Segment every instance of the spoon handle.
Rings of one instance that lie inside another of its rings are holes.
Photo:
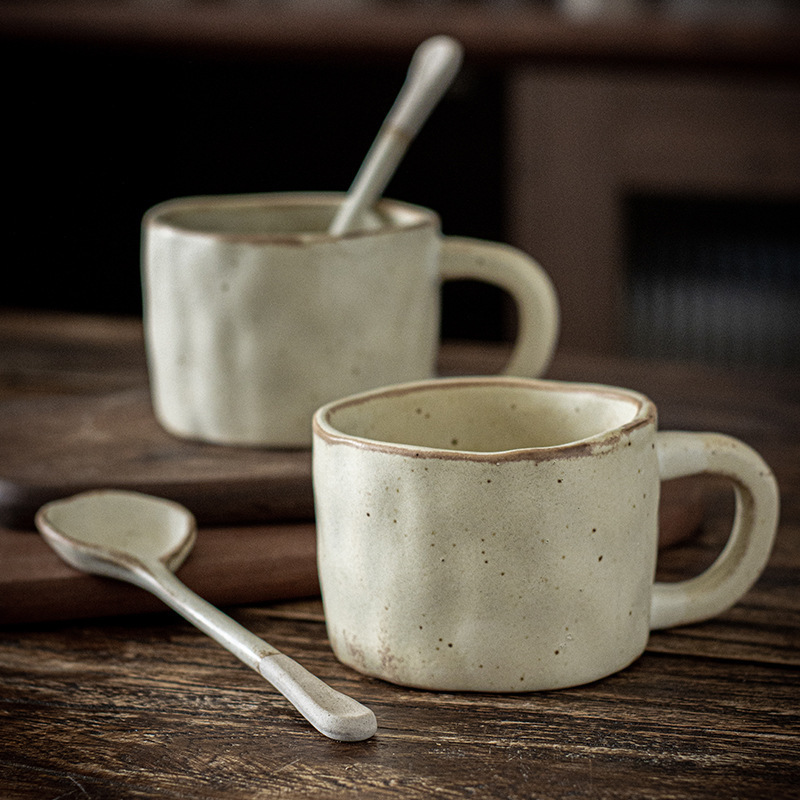
[[[459,70],[462,58],[462,47],[457,41],[447,36],[441,35],[426,39],[414,52],[405,83],[384,122],[355,179],[329,228],[329,233],[338,236],[347,232],[357,221],[362,212],[373,205],[388,183],[410,143],[445,92]]]
[[[370,737],[377,731],[377,722],[373,712],[352,698],[330,687],[299,664],[261,639],[188,588],[165,566],[159,562],[147,564],[147,574],[139,576],[146,579],[147,588],[178,613],[224,647],[267,680],[319,731],[330,738],[341,741],[360,741]]]

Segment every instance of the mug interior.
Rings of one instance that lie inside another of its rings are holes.
[[[230,237],[303,238],[328,236],[327,232],[344,195],[307,195],[273,194],[185,198],[168,201],[155,207],[150,214],[152,223],[185,231]],[[383,200],[365,214],[353,235],[360,235],[386,229],[402,229],[431,223],[437,216],[426,209],[392,200]]]
[[[504,379],[486,379],[473,381],[437,381],[374,392],[332,403],[317,414],[321,424],[315,426],[319,433],[386,444],[455,452],[492,453],[523,449],[559,447],[603,436],[629,425],[638,425],[655,411],[644,397],[633,392],[607,387],[540,381],[519,381]]]

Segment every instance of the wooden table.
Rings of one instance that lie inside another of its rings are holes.
[[[695,366],[581,358],[560,353],[550,376],[622,384],[647,392],[660,406],[662,428],[713,429],[739,436],[761,452],[777,474],[782,494],[782,518],[777,543],[765,574],[740,603],[715,621],[652,635],[646,653],[631,667],[598,683],[561,691],[515,695],[436,693],[411,690],[363,677],[337,663],[328,646],[320,601],[314,597],[237,606],[230,611],[236,619],[334,685],[372,707],[380,721],[377,736],[360,744],[335,743],[317,734],[263,680],[170,611],[0,626],[0,796],[9,800],[52,798],[254,798],[258,797],[495,798],[800,798],[800,390],[800,375],[718,372]],[[141,386],[145,378],[138,321],[0,313],[0,414],[7,403],[58,395],[86,398]],[[659,578],[686,577],[712,558],[730,525],[730,498],[710,493],[700,533],[660,554]],[[499,363],[503,349],[452,348],[446,354],[450,372]],[[0,440],[0,458],[10,455]]]

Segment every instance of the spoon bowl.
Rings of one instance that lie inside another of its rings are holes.
[[[93,491],[51,503],[41,509],[37,517],[37,525],[48,542],[64,560],[77,569],[120,579],[148,588],[147,563],[159,562],[173,573],[179,568],[192,550],[196,540],[196,524],[194,516],[184,507],[171,501],[133,492],[113,491]]]
[[[331,688],[296,662],[259,638],[186,587],[173,573],[189,555],[196,539],[196,522],[190,511],[175,502],[135,492],[114,490],[96,490],[46,504],[36,513],[35,524],[45,539],[61,558],[78,570],[123,580],[150,591],[264,677],[319,731],[330,738],[342,741],[359,741],[371,737],[378,729],[373,712],[353,699]]]

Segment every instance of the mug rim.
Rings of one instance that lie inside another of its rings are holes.
[[[371,451],[417,458],[431,458],[457,461],[486,462],[546,460],[557,458],[571,458],[606,451],[635,430],[657,424],[657,409],[652,400],[645,395],[634,390],[603,384],[515,377],[498,375],[434,378],[382,387],[335,400],[321,407],[315,412],[312,422],[313,436],[328,444],[340,444]],[[336,411],[376,399],[424,391],[446,390],[482,386],[507,386],[544,391],[586,393],[606,396],[633,403],[637,407],[631,419],[622,424],[584,438],[556,445],[530,446],[506,450],[486,451],[459,450],[384,441],[339,431],[329,419]]]
[[[426,207],[390,198],[381,198],[374,204],[374,209],[379,212],[390,213],[399,211],[415,215],[417,220],[409,224],[381,226],[375,229],[359,229],[340,235],[332,235],[325,231],[290,233],[273,233],[227,232],[200,229],[180,224],[165,218],[170,213],[183,210],[200,210],[214,208],[254,208],[262,205],[279,208],[293,205],[308,208],[317,208],[327,206],[338,206],[347,195],[343,192],[285,192],[203,195],[177,197],[160,202],[147,210],[143,217],[142,225],[145,230],[160,228],[179,232],[183,235],[230,242],[300,245],[315,243],[367,238],[431,227],[441,229],[441,221],[437,212]]]

